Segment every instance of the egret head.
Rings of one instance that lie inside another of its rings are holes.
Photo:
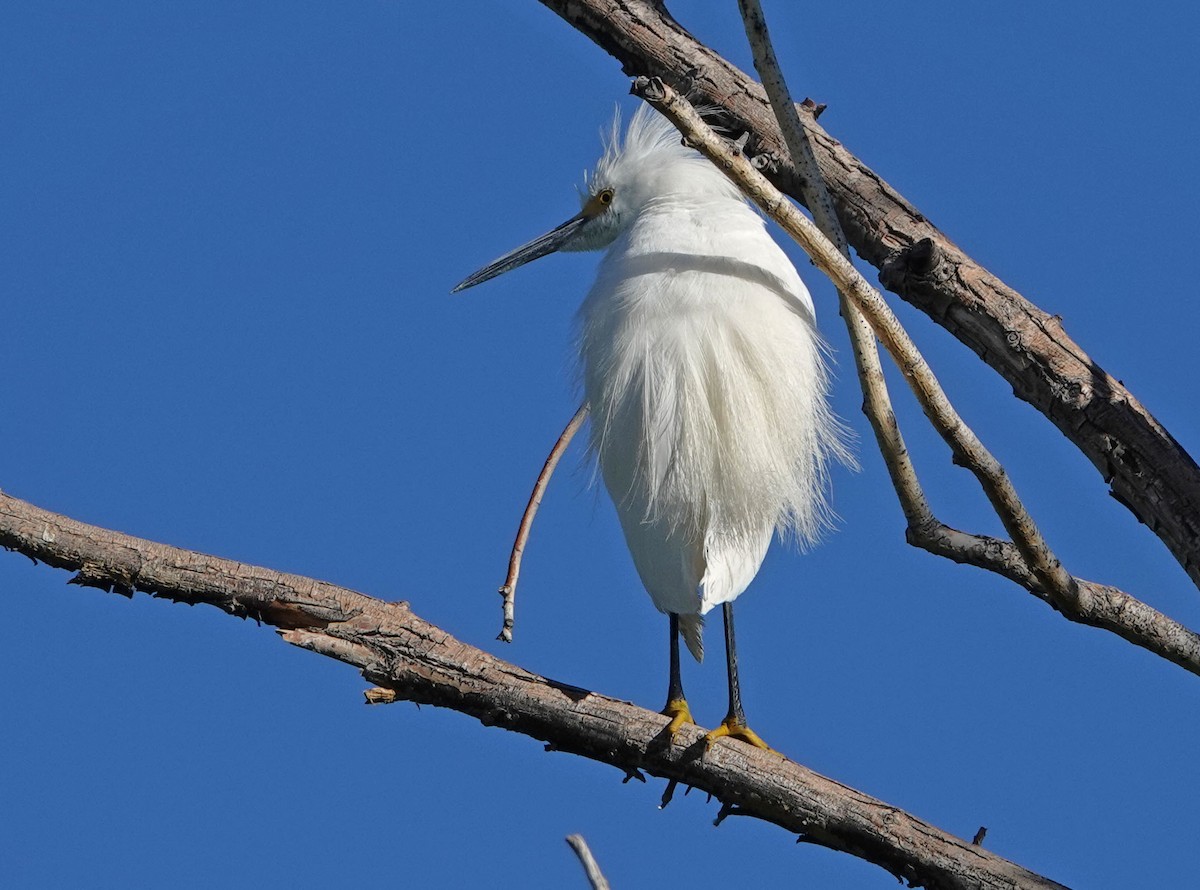
[[[620,139],[620,114],[616,115],[602,156],[580,192],[581,211],[549,232],[504,255],[460,282],[451,292],[462,291],[553,252],[602,250],[610,245],[651,201],[687,196],[693,199],[707,197],[742,200],[735,186],[697,152],[682,145],[678,130],[645,104],[634,115],[624,137]]]

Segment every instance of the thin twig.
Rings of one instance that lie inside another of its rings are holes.
[[[926,528],[936,522],[912,464],[892,406],[873,331],[857,307],[839,287],[838,291],[840,310],[848,331],[864,401],[863,409],[870,423],[909,527]],[[803,184],[803,197],[820,229],[846,259],[850,259],[848,244],[812,147],[797,111],[771,42],[759,0],[739,0],[745,28],[753,53],[755,66],[762,80],[794,166]]]
[[[583,836],[579,834],[573,834],[566,837],[566,841],[578,857],[593,890],[610,890],[610,885],[600,869]]]
[[[840,309],[848,329],[864,399],[863,409],[870,423],[907,523],[906,539],[912,545],[956,562],[974,565],[1009,577],[1045,600],[1044,588],[1012,543],[956,530],[939,521],[931,510],[908,453],[889,396],[873,332],[855,305],[839,290]],[[806,130],[790,94],[770,38],[759,0],[738,0],[757,68],[801,183],[803,201],[812,211],[815,223],[846,259],[851,260],[847,243]]]
[[[895,360],[933,426],[952,449],[956,462],[973,471],[1024,559],[1042,585],[1050,602],[1059,610],[1075,616],[1080,610],[1083,591],[1054,555],[1016,493],[1004,470],[954,409],[922,355],[882,297],[824,235],[743,156],[732,154],[683,97],[657,79],[637,78],[633,90],[667,115],[692,143],[711,160],[805,249],[816,265],[856,304]]]
[[[849,258],[846,238],[837,217],[834,205],[816,161],[815,154],[798,115],[772,44],[760,3],[756,0],[737,0],[748,39],[752,50],[755,67],[759,74],[797,174],[804,180],[804,198],[818,226],[845,256]]]
[[[511,552],[506,580],[499,590],[503,598],[503,627],[497,639],[511,643],[514,619],[515,596],[523,553],[530,533],[533,521],[552,475],[564,452],[587,416],[587,403],[580,407],[567,425],[550,452],[537,479],[522,517]]]

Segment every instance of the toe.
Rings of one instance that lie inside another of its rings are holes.
[[[705,736],[705,745],[706,749],[718,740],[726,737],[739,740],[745,743],[764,750],[772,750],[753,730],[743,723],[732,721],[727,718],[723,723]]]
[[[666,729],[668,736],[673,737],[684,724],[695,724],[685,699],[676,699],[668,702],[662,713],[672,719]]]

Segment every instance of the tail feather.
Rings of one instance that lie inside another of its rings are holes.
[[[697,662],[702,662],[704,655],[703,636],[704,618],[697,614],[682,614],[678,616],[680,632],[688,649]]]
[[[698,586],[700,597],[700,613],[705,614],[717,605],[734,600],[743,592],[755,577],[763,561],[773,536],[773,528],[768,524],[756,535],[733,535],[721,534],[710,529],[705,536],[703,574]]]

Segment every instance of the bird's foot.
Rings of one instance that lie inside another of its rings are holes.
[[[737,739],[755,747],[768,751],[772,750],[759,736],[742,721],[731,716],[727,716],[719,726],[707,734],[704,741],[706,750],[712,746],[718,739],[727,738]]]
[[[686,699],[681,698],[668,701],[662,713],[672,719],[666,728],[668,737],[673,738],[680,728],[686,723],[695,725]]]

